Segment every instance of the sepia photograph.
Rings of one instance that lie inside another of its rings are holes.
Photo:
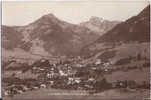
[[[1,75],[2,81],[2,99],[5,100],[145,100],[150,98],[150,2],[146,0],[142,1],[138,0],[132,1],[116,1],[112,0],[108,1],[94,1],[90,0],[84,1],[39,1],[2,1],[2,10],[1,41],[2,42],[1,49],[2,50],[1,59],[2,64],[1,67],[2,71]]]

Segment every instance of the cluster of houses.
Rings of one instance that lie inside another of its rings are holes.
[[[27,68],[24,72],[24,73],[27,71],[31,71],[32,73],[37,75],[38,76],[34,79],[31,78],[27,79],[22,79],[18,78],[15,76],[8,78],[10,79],[5,79],[7,84],[6,88],[4,90],[4,95],[9,96],[14,96],[12,95],[23,93],[23,92],[35,90],[41,88],[54,88],[59,89],[84,90],[94,91],[96,92],[101,91],[106,89],[117,88],[133,88],[131,89],[140,88],[149,88],[149,84],[145,82],[142,83],[144,84],[138,85],[137,85],[135,81],[128,80],[122,81],[117,81],[113,83],[108,83],[103,75],[112,71],[112,67],[110,67],[112,63],[108,62],[101,62],[101,60],[99,59],[95,60],[97,61],[91,64],[86,64],[78,63],[79,61],[83,59],[79,57],[77,58],[76,59],[74,58],[69,60],[63,61],[61,61],[57,63],[52,64],[48,59],[43,59],[36,61],[27,67]]]

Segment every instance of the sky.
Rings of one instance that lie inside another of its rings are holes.
[[[146,7],[149,3],[148,1],[122,1],[117,2],[109,1],[95,1],[87,0],[89,1],[84,1],[80,0],[82,1],[74,1],[70,2],[66,1],[59,1],[61,2],[55,1],[42,1],[44,2],[38,1],[8,1],[3,1],[2,6],[2,24],[4,25],[8,25],[12,26],[14,25],[19,26],[26,25],[36,20],[42,16],[50,13],[54,14],[56,17],[60,19],[74,24],[78,24],[84,21],[88,21],[92,16],[94,16],[109,20],[118,20],[123,21],[131,17],[136,15]]]

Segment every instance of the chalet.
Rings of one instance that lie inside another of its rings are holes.
[[[100,65],[102,63],[101,59],[97,59],[95,63],[95,65]]]
[[[107,67],[111,64],[108,62],[107,62],[103,64],[106,68]]]
[[[76,64],[75,66],[80,68],[83,67],[85,67],[81,64]]]
[[[69,77],[68,80],[67,84],[70,85],[70,84],[74,84],[74,78]]]
[[[34,86],[33,89],[39,89],[39,87]]]
[[[52,71],[50,71],[50,72],[46,74],[46,77],[50,79],[55,77],[59,76],[59,73],[56,73]]]
[[[68,76],[68,74],[61,70],[59,70],[60,77],[61,76]]]
[[[11,91],[10,90],[6,90],[4,93],[5,96],[9,96],[11,93]]]
[[[96,80],[94,78],[90,78],[89,77],[88,81],[92,82]]]
[[[79,84],[81,81],[81,79],[79,78],[74,78],[75,83]]]
[[[31,89],[26,86],[23,86],[23,90],[25,91],[29,91]]]
[[[24,92],[21,90],[17,90],[17,93],[22,94]]]
[[[49,81],[50,85],[54,85],[54,81]]]
[[[46,88],[46,85],[45,84],[41,84],[40,87],[42,88]]]

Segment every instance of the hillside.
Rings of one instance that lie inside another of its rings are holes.
[[[90,44],[86,46],[82,49],[82,54],[87,57],[100,57],[101,55],[101,54],[105,53],[107,54],[105,58],[109,59],[110,58],[112,57],[115,58],[115,56],[119,59],[118,57],[125,57],[122,55],[130,56],[134,56],[138,55],[135,53],[139,53],[143,55],[143,52],[147,50],[146,55],[149,55],[149,49],[150,33],[149,29],[150,25],[150,17],[149,13],[150,9],[149,10],[150,6],[148,6],[136,16],[130,18],[124,22],[123,22],[119,24],[109,31],[103,35],[97,40],[93,43]],[[114,53],[110,53],[108,52],[113,52],[114,50]],[[106,55],[104,55],[101,56],[105,56]],[[113,55],[110,55],[111,54]]]
[[[150,6],[147,7],[141,12],[136,16],[132,17],[124,22],[123,22],[119,24],[114,28],[102,36],[96,41],[98,42],[121,42],[119,41],[125,42],[134,41],[145,42],[149,42],[150,38],[150,33],[149,35],[150,31]]]

